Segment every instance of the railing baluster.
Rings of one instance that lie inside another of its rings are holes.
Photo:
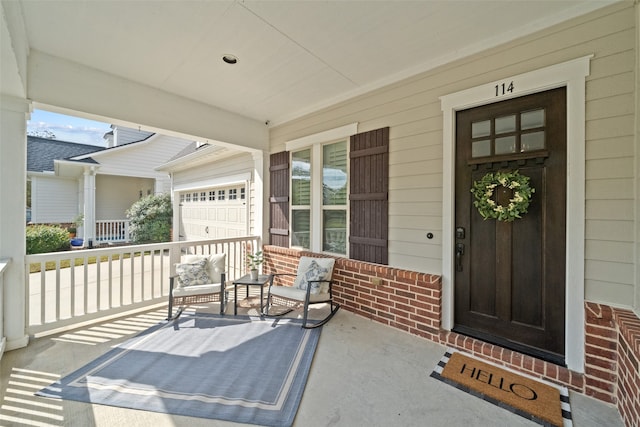
[[[153,299],[155,294],[154,292],[155,290],[155,261],[156,251],[151,249],[150,254],[150,287],[150,298],[148,299]]]
[[[100,256],[96,257],[96,270],[97,268],[96,277],[96,310],[99,311],[101,310],[101,261]]]
[[[73,317],[75,316],[75,294],[76,290],[75,275],[75,257],[72,257],[70,261],[70,316]]]
[[[60,293],[61,289],[60,284],[60,261],[56,261],[55,280],[55,288],[56,292],[55,309],[55,321],[61,320],[60,319]]]
[[[82,262],[83,270],[83,286],[84,292],[83,290],[84,298],[84,307],[83,314],[87,314],[89,311],[89,296],[88,277],[87,260],[86,256],[84,257],[83,258],[83,264]]]
[[[124,306],[124,273],[124,252],[122,252],[119,256],[119,272],[120,298],[120,306]]]
[[[40,293],[40,306],[41,314],[40,320],[41,324],[44,324],[46,319],[45,315],[46,305],[46,290],[45,286],[46,284],[46,261],[43,261],[40,266],[41,270],[40,269],[41,274],[40,285],[41,292]]]
[[[113,284],[112,263],[112,255],[108,255],[107,259],[108,261],[108,307],[109,309],[113,308],[113,289],[112,282]]]
[[[130,297],[130,304],[132,304],[135,302],[134,295],[134,284],[133,280],[134,274],[134,252],[129,252],[130,275],[129,281]]]
[[[144,251],[140,251],[140,269],[141,273],[140,290],[141,301],[145,301],[145,267],[144,269],[146,255]]]

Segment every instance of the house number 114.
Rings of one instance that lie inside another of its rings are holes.
[[[499,96],[504,95],[508,93],[513,93],[514,89],[514,85],[512,80],[511,82],[507,83],[503,83],[496,85],[495,86],[495,97]]]

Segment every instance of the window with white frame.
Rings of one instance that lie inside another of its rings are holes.
[[[316,144],[308,148],[291,152],[291,245],[319,252],[326,252],[347,255],[348,217],[348,150],[347,140],[324,144]]]

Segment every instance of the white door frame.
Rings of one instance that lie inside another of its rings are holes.
[[[585,81],[588,76],[591,56],[580,58],[522,74],[509,77],[440,97],[443,114],[443,200],[442,325],[443,329],[450,330],[454,323],[454,273],[453,252],[455,205],[455,115],[458,111],[560,87],[567,86],[567,156],[566,257],[565,355],[568,368],[580,373],[584,372],[584,282],[585,166]]]

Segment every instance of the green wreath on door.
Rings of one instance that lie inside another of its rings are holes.
[[[499,221],[510,222],[518,218],[527,213],[535,189],[530,186],[530,177],[520,174],[518,170],[508,172],[504,172],[488,173],[479,180],[474,182],[471,191],[475,198],[474,205],[480,214],[485,220],[490,219],[495,219]],[[512,191],[513,193],[509,201],[508,205],[504,206],[498,203],[494,199],[495,193],[497,187],[503,187]]]

